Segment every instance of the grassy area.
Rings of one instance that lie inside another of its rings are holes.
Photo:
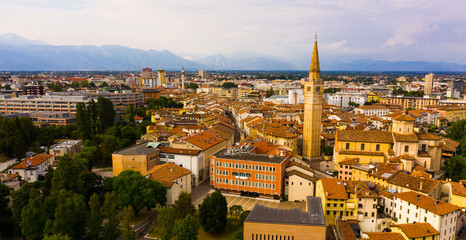
[[[151,215],[154,215],[156,212],[155,208],[150,211],[146,210],[148,209],[144,209],[140,211],[139,210],[138,216],[134,216],[131,220],[131,224],[133,225],[137,225],[138,224]]]
[[[240,222],[241,221],[235,221],[230,219],[229,218],[226,226],[225,231],[216,234],[212,234],[204,231],[203,230],[201,226],[199,230],[198,240],[229,240],[233,239],[235,232],[242,230],[242,226]],[[149,234],[149,237],[160,238],[160,234],[158,229],[156,225],[151,231]]]
[[[104,169],[98,171],[100,172],[112,172],[113,171],[112,168],[108,168],[110,169]]]
[[[228,218],[227,224],[225,228],[225,231],[215,234],[208,233],[203,231],[202,227],[200,228],[199,233],[198,239],[201,240],[214,240],[212,239],[221,240],[229,240],[233,239],[235,232],[242,230],[242,226],[240,222],[241,221],[237,221],[229,219]]]

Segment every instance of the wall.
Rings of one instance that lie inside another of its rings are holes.
[[[315,240],[326,240],[326,227],[324,226],[295,225],[293,224],[275,224],[265,223],[247,222],[247,220],[244,224],[244,240],[275,239],[281,239],[280,236],[287,237],[291,237],[282,239],[306,240],[310,239]],[[262,234],[261,238],[258,234]]]

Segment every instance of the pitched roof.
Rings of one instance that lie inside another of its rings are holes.
[[[440,137],[429,133],[417,133],[417,136],[419,140],[440,140]]]
[[[400,115],[396,117],[395,117],[391,120],[402,121],[415,121],[416,119],[408,115],[403,114],[401,115]]]
[[[288,176],[293,176],[295,175],[307,180],[314,182],[314,183],[317,182],[318,178],[309,175],[297,170],[292,170],[286,173],[288,173]]]
[[[431,191],[441,183],[438,180],[421,178],[409,175],[405,173],[401,173],[396,174],[392,179],[388,180],[388,183],[406,188],[410,189],[414,191],[420,191],[418,192],[428,193]]]
[[[388,240],[386,239],[395,240],[404,240],[404,238],[400,233],[390,232],[369,232],[371,233],[367,233],[369,237],[370,240]]]
[[[207,131],[204,131],[188,137],[184,140],[204,150],[209,148],[225,140],[225,138],[222,138],[215,135],[211,132]]]
[[[38,154],[32,157],[27,158],[21,162],[17,165],[12,168],[13,169],[25,169],[30,167],[34,167],[39,165],[45,161],[53,157],[53,155],[45,153],[40,153],[42,154]]]
[[[410,191],[408,192],[403,192],[394,194],[394,196],[402,200],[406,201],[419,207],[426,210],[438,215],[444,215],[461,209],[461,207],[441,201],[415,192]]]
[[[455,182],[450,182],[451,186],[451,190],[453,195],[457,195],[459,196],[466,197],[466,188],[463,184]]]
[[[192,172],[174,163],[170,162],[164,164],[158,165],[149,170],[146,175],[151,179],[162,182],[166,187],[170,188],[175,182],[174,180],[191,173]]]
[[[360,159],[358,158],[349,158],[343,161],[341,161],[337,164],[348,165],[350,166],[358,164]]]
[[[198,155],[201,151],[202,150],[186,149],[179,148],[165,147],[160,147],[160,153],[170,153],[174,154],[191,155]]]
[[[152,144],[145,142],[147,143],[143,143],[124,148],[115,152],[114,153],[114,154],[127,155],[146,155],[154,153],[158,151],[159,151],[156,147],[154,148]]]
[[[318,180],[321,181],[324,192],[325,195],[321,197],[324,197],[328,199],[346,199],[348,198],[346,192],[346,191],[343,180],[334,178],[325,178]]]
[[[418,222],[414,223],[402,224],[395,225],[395,227],[399,227],[409,239],[426,237],[431,236],[439,235],[440,233],[429,223],[425,223]]]
[[[337,131],[336,135],[336,139],[339,141],[358,142],[363,142],[384,143],[393,143],[393,138],[391,134],[391,133],[383,131],[372,131],[350,130],[340,130],[342,131]]]
[[[416,135],[417,134],[403,134],[393,133],[394,138],[396,142],[417,142],[419,141]]]

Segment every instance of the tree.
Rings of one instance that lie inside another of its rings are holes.
[[[234,205],[229,208],[229,213],[232,218],[236,219],[240,218],[241,215],[243,211],[243,209],[241,205]]]
[[[123,208],[122,226],[122,230],[123,240],[135,240],[136,238],[135,231],[134,233],[133,228],[131,224],[131,219],[132,219],[134,215],[134,211],[132,207],[131,206],[127,206]]]
[[[193,215],[194,215],[195,211],[195,207],[192,203],[192,195],[189,193],[182,191],[179,195],[177,200],[175,200],[174,207],[176,217],[180,219],[184,219],[188,214]]]
[[[100,210],[100,204],[99,197],[95,192],[91,197],[88,203],[90,209],[90,213],[88,218],[87,221],[88,237],[92,240],[94,240],[98,239],[100,231],[102,227],[102,216]]]
[[[12,208],[14,213],[16,217],[17,223],[18,225],[21,221],[21,215],[23,208],[24,208],[29,204],[30,200],[40,196],[41,195],[40,190],[35,187],[32,183],[26,183],[19,189],[15,191],[11,192],[12,202]]]
[[[172,233],[175,221],[175,212],[173,208],[164,207],[160,209],[158,213],[157,224],[158,229],[159,229],[161,240],[170,240],[172,237]]]
[[[103,134],[110,127],[114,125],[115,113],[114,107],[112,101],[103,97],[99,97],[97,101],[97,105],[98,109],[97,111],[98,115],[98,133]]]
[[[221,87],[224,88],[228,88],[226,89],[232,88],[236,88],[237,86],[235,83],[231,82],[226,82],[222,84]]]
[[[243,225],[244,223],[244,222],[250,213],[251,211],[249,210],[245,210],[247,211],[243,211],[240,216],[240,220]]]
[[[117,228],[119,224],[118,219],[118,212],[116,204],[116,194],[113,192],[107,192],[105,195],[105,200],[103,205],[101,209],[101,212],[103,216],[107,220],[102,230],[103,230],[103,237],[101,237],[105,240],[115,240],[119,235],[118,229]]]
[[[219,231],[224,230],[227,222],[227,211],[228,213],[227,203],[225,198],[220,191],[215,191],[215,192],[206,197],[203,201],[199,206],[199,216],[201,225],[204,230],[212,233],[216,233]]]
[[[274,96],[274,91],[272,85],[269,90],[267,90],[266,94],[266,98],[268,98],[272,96],[273,94]]]
[[[28,205],[22,209],[21,216],[20,229],[21,227],[21,233],[29,239],[32,240],[42,240],[43,236],[46,219],[46,215],[44,211],[41,197],[38,196],[30,200]]]
[[[360,104],[350,101],[349,100],[348,105],[354,107],[359,107],[360,105]]]
[[[240,231],[235,232],[233,239],[234,240],[243,240],[243,231],[239,230]]]
[[[173,228],[173,235],[175,240],[197,240],[198,238],[198,233],[200,225],[197,219],[188,214],[183,220],[177,220]]]
[[[59,233],[70,236],[73,239],[82,239],[82,236],[86,233],[86,228],[87,210],[84,198],[83,196],[75,193],[72,196],[62,200],[57,207],[55,211],[55,219],[53,223],[53,232],[58,235]]]
[[[0,239],[10,237],[13,235],[15,227],[15,221],[13,217],[13,213],[12,209],[8,206],[9,202],[10,188],[5,185],[2,183],[0,183],[0,235]]]
[[[451,178],[453,182],[454,181],[457,182],[462,179],[466,179],[466,160],[462,155],[458,155],[446,161],[446,176],[447,178]]]
[[[193,82],[192,82],[188,84],[188,88],[193,89],[194,89],[194,90],[198,88],[198,84],[197,84]]]
[[[113,179],[113,188],[117,196],[117,204],[121,209],[125,206],[132,206],[137,214],[141,209],[146,208],[148,209],[156,207],[156,204],[165,205],[166,201],[166,188],[162,183],[146,178],[139,172],[132,170],[125,170]]]
[[[84,192],[83,182],[81,178],[83,174],[87,171],[86,167],[82,163],[82,162],[77,159],[73,159],[67,155],[65,155],[59,159],[57,167],[54,172],[54,175],[52,181],[52,191],[58,191],[62,189],[73,191],[75,193],[80,193],[80,194]]]

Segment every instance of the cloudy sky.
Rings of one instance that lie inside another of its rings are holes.
[[[310,58],[315,33],[318,33],[320,57],[329,60],[341,60],[364,59],[444,61],[466,64],[466,1],[462,0],[264,0],[1,0],[0,9],[0,34],[10,32],[31,39],[40,39],[50,44],[59,45],[97,45],[114,44],[144,49],[169,50],[184,56],[223,54],[230,54],[238,51],[251,52],[292,60],[305,61]]]

